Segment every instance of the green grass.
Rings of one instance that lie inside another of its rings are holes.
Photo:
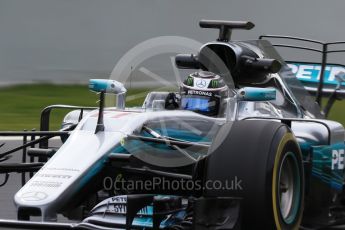
[[[337,101],[333,107],[329,115],[328,119],[337,121],[343,124],[344,128],[345,126],[345,100],[343,101]]]
[[[0,130],[10,130],[17,131],[25,129],[30,130],[34,128],[39,129],[40,115],[41,111],[47,106],[54,104],[62,104],[86,106],[97,106],[98,96],[94,93],[89,91],[87,85],[56,85],[40,84],[38,85],[22,85],[4,88],[0,88]],[[51,130],[56,130],[60,128],[62,120],[68,110],[53,110],[51,117]],[[129,95],[137,95],[127,103],[128,106],[141,105],[141,104],[145,97],[145,90],[141,89],[133,89],[128,92]]]
[[[57,85],[39,84],[37,85],[22,85],[4,88],[0,88],[0,130],[21,130],[25,129],[29,130],[33,128],[39,129],[40,115],[42,109],[49,105],[56,104],[65,104],[87,106],[97,106],[98,95],[89,91],[86,85]],[[127,106],[141,105],[145,97],[148,90],[140,89],[130,89],[127,95]],[[337,101],[330,114],[329,119],[335,120],[341,122],[345,127],[345,101]],[[51,123],[51,130],[56,130],[60,128],[62,119],[68,110],[57,110],[52,112]]]

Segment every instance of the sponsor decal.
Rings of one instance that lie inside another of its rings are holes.
[[[113,204],[113,205],[112,209],[108,209],[107,211],[109,212],[109,211],[115,214],[126,214],[127,212],[127,206],[124,204]],[[142,215],[149,214],[149,212],[148,207],[145,207],[141,209],[137,214],[138,215]]]
[[[40,201],[45,199],[49,196],[46,193],[38,191],[32,191],[24,193],[21,195],[21,199],[24,201]]]
[[[115,196],[117,197],[113,197],[111,198],[112,202],[119,202],[126,203],[127,201],[127,196]]]
[[[43,168],[46,170],[51,170],[64,171],[68,171],[79,172],[80,170],[79,169],[69,168],[62,168],[50,167],[48,168]]]
[[[69,175],[65,175],[51,174],[40,174],[42,173],[35,175],[38,177],[49,178],[64,179],[69,179],[73,176]]]
[[[207,84],[206,86],[206,81],[202,79],[201,79],[197,81],[196,82],[196,86],[200,88],[206,88]]]
[[[211,87],[213,88],[217,88],[219,83],[218,80],[211,80]]]
[[[288,65],[293,73],[295,74],[298,79],[304,82],[307,82],[318,83],[320,79],[321,71],[321,66],[320,64],[316,64],[294,63],[289,63]],[[338,82],[335,77],[338,73],[343,72],[345,72],[345,67],[338,65],[327,65],[325,69],[324,79],[324,83],[327,84],[338,84]]]
[[[332,170],[343,170],[344,168],[344,149],[339,149],[341,150],[332,150],[332,167],[331,165]]]
[[[210,83],[211,79],[207,79],[199,78],[195,77],[194,80],[194,87],[202,89],[207,89]]]
[[[188,90],[187,93],[189,95],[195,95],[206,96],[210,96],[210,97],[212,96],[212,92],[203,91],[193,90]]]
[[[127,196],[115,196],[117,197],[112,197],[111,200],[112,204],[111,205],[108,209],[107,211],[109,211],[113,213],[120,214],[126,214],[127,210],[126,204],[127,202]],[[113,208],[110,208],[111,207]]]
[[[120,118],[128,115],[135,114],[137,113],[133,112],[125,112],[115,113],[114,115],[114,112],[106,111],[104,111],[104,117],[109,118],[117,118],[115,119]],[[95,113],[89,117],[98,118],[99,114],[97,111],[96,113]]]
[[[124,116],[126,116],[131,114],[133,113],[124,112],[126,113],[119,113],[111,117],[112,118],[120,118]]]
[[[110,212],[117,214],[126,214],[127,210],[127,196],[115,196],[117,197],[108,198],[111,199],[111,202],[108,202],[108,204],[107,211]],[[148,213],[147,207],[145,207],[138,212],[139,215],[146,214]]]
[[[192,86],[193,86],[193,78],[192,77],[188,77],[187,79],[187,83],[186,81],[187,85]]]
[[[126,214],[127,210],[126,209],[126,205],[118,204],[114,204],[113,206],[113,210],[110,210],[117,214]]]
[[[56,182],[40,181],[33,181],[30,185],[30,186],[35,187],[40,187],[53,188],[57,188],[61,186],[62,184],[62,182]]]
[[[97,112],[93,114],[89,117],[98,118],[99,114],[98,112]],[[103,115],[105,116],[111,112],[108,111],[104,111]]]

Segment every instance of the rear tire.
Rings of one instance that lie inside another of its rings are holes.
[[[234,180],[241,181],[241,186],[221,190],[209,189],[205,190],[205,196],[212,196],[239,197],[243,198],[243,219],[242,223],[244,229],[298,229],[302,219],[304,195],[304,179],[302,155],[297,142],[290,130],[287,126],[278,122],[257,120],[250,120],[246,121],[239,121],[229,124],[224,125],[213,142],[210,150],[211,154],[207,162],[206,180],[220,180],[224,184]]]

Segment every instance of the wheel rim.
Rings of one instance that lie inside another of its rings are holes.
[[[280,213],[283,220],[286,224],[291,224],[296,218],[299,208],[301,188],[300,183],[300,171],[297,159],[293,153],[289,152],[284,157],[281,162],[279,173],[278,182],[278,200],[280,209]]]

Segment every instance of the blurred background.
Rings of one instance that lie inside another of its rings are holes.
[[[345,30],[342,24],[345,20],[345,4],[343,0],[326,1],[322,0],[255,0],[173,0],[97,0],[0,0],[0,130],[17,130],[38,128],[40,110],[51,104],[70,104],[96,106],[97,96],[87,90],[87,83],[90,78],[108,78],[116,64],[125,53],[138,44],[148,39],[160,36],[183,36],[203,43],[217,38],[217,30],[200,29],[197,22],[201,19],[246,20],[253,21],[257,25],[252,31],[234,31],[233,39],[247,40],[256,39],[262,34],[278,34],[305,37],[325,41],[345,40]],[[152,58],[149,64],[150,70],[168,81],[175,81],[169,56]],[[292,51],[281,49],[283,58],[319,61],[321,56],[302,52]],[[345,118],[342,114],[345,104],[338,102],[329,117],[345,124]],[[134,68],[129,93],[139,90],[135,83],[145,78],[143,73]],[[53,114],[53,128],[57,129],[61,123],[61,118],[64,112]],[[344,55],[330,57],[330,62],[344,64]],[[140,103],[139,99],[131,103]]]

